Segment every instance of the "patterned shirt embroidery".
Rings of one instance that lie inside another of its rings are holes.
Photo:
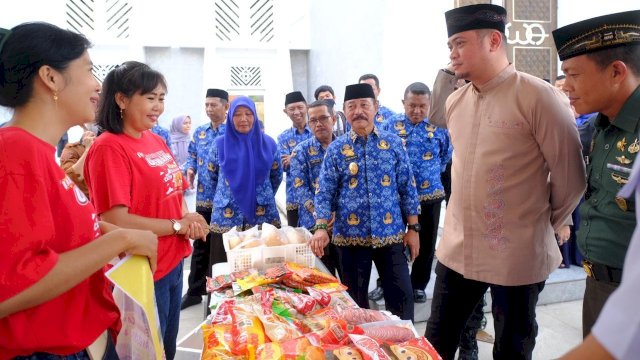
[[[318,188],[318,180],[323,159],[326,151],[315,136],[298,145],[294,150],[295,155],[291,161],[290,170],[289,174],[293,180],[293,189],[295,202],[300,205],[299,210],[299,225],[311,229],[315,224],[315,218],[313,214],[309,209],[314,205],[314,200],[316,192]]]
[[[375,120],[375,124],[376,126],[380,126],[385,123],[391,118],[397,114],[391,110],[383,105],[379,105],[378,112],[376,113]]]
[[[185,172],[190,168],[194,170],[198,177],[196,189],[196,210],[211,210],[213,206],[213,202],[216,184],[211,178],[210,173],[217,169],[212,160],[213,150],[215,146],[215,138],[224,134],[226,128],[226,124],[221,124],[214,130],[210,123],[199,126],[195,131],[192,140],[189,145],[188,150],[189,156],[183,170]]]
[[[370,246],[375,248],[402,242],[405,228],[401,215],[411,216],[419,214],[419,204],[408,157],[400,138],[394,134],[378,131],[375,127],[373,132],[366,138],[357,136],[353,130],[332,142],[328,148],[321,169],[319,180],[319,190],[315,198],[315,208],[318,219],[329,219],[332,211],[336,210],[333,243],[339,246]]]
[[[248,223],[234,199],[228,183],[222,170],[219,165],[218,151],[216,147],[212,145],[212,151],[211,160],[214,166],[212,170],[208,168],[209,175],[213,183],[216,184],[213,208],[210,225],[212,231],[219,233],[224,233],[237,226],[239,230],[244,230],[263,223],[270,223],[280,228],[280,219],[275,200],[275,195],[282,181],[283,174],[280,156],[280,152],[276,149],[272,166],[269,177],[256,189],[256,200],[257,200],[255,224]]]
[[[165,142],[169,148],[170,150],[172,144],[170,139],[170,135],[169,131],[157,124],[152,128],[150,129],[153,133],[161,137]]]
[[[430,124],[427,118],[415,125],[404,114],[397,114],[382,125],[380,129],[396,134],[401,138],[410,160],[420,201],[443,199],[445,194],[441,181],[441,175],[451,157],[452,149],[447,131]]]
[[[292,155],[293,150],[297,145],[313,136],[311,131],[306,125],[303,132],[299,133],[295,127],[289,128],[279,135],[277,139],[278,147],[280,150],[281,155]],[[286,204],[287,210],[294,210],[298,208],[298,205],[295,201],[293,190],[293,179],[289,172],[289,166],[283,170],[287,174],[286,179]]]

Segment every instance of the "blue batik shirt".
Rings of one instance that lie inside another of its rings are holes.
[[[312,133],[308,126],[305,127],[301,134],[295,127],[290,128],[286,130],[277,137],[278,146],[281,155],[291,155],[294,148],[299,144],[312,137]],[[284,168],[284,172],[287,173],[286,180],[286,210],[294,210],[298,208],[298,204],[295,202],[293,192],[293,179],[289,172],[289,168]]]
[[[353,131],[338,138],[329,145],[321,169],[319,180],[319,190],[315,198],[315,211],[318,219],[329,219],[335,209],[335,218],[333,243],[339,246],[364,246],[376,248],[403,242],[405,227],[402,216],[410,216],[419,214],[419,202],[408,157],[401,140],[397,135],[375,129],[365,138],[359,136]]]
[[[170,139],[170,135],[169,131],[157,124],[155,126],[151,128],[151,131],[155,134],[161,137],[165,142],[169,148],[170,150],[172,144]]]
[[[234,198],[222,168],[220,167],[217,148],[215,145],[211,147],[212,151],[211,161],[214,166],[208,170],[211,181],[215,189],[214,201],[210,225],[211,230],[218,233],[224,233],[235,227],[241,231],[263,223],[269,223],[280,228],[280,218],[278,210],[276,206],[275,195],[282,181],[283,173],[279,149],[276,148],[273,162],[269,176],[265,179],[263,183],[257,186],[256,193],[256,212],[255,223],[251,223],[247,222]]]
[[[215,146],[215,138],[224,134],[226,128],[226,124],[220,124],[217,128],[213,128],[211,122],[197,127],[188,148],[189,156],[183,170],[186,174],[187,169],[191,168],[198,175],[196,198],[196,210],[201,211],[211,211],[215,192],[215,186],[212,182],[210,176],[210,170],[215,172],[215,166],[212,160],[212,153]]]
[[[394,116],[381,126],[383,130],[397,134],[401,138],[410,160],[413,174],[415,178],[418,195],[421,202],[443,199],[445,194],[441,179],[441,175],[451,157],[452,149],[449,136],[446,130],[430,124],[427,118],[415,125],[402,113]]]
[[[293,180],[293,190],[295,202],[301,205],[299,208],[299,221],[298,225],[310,229],[315,225],[315,218],[313,212],[315,194],[318,190],[318,180],[323,159],[326,151],[315,136],[299,144],[293,151],[294,154],[291,160],[289,174]]]
[[[376,113],[375,120],[375,125],[379,127],[392,117],[396,115],[396,113],[391,110],[383,105],[379,105],[378,112]]]

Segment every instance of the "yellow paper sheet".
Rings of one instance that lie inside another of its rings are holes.
[[[107,277],[130,297],[140,305],[144,311],[151,330],[151,335],[155,351],[156,357],[159,360],[164,358],[164,351],[156,330],[159,328],[158,321],[156,316],[155,303],[154,282],[149,263],[148,258],[138,255],[125,257],[106,273]]]

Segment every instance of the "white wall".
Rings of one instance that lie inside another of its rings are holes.
[[[402,111],[401,100],[406,86],[413,82],[420,81],[431,87],[438,69],[448,62],[447,39],[444,12],[453,6],[453,1],[391,0],[353,1],[327,0],[325,1],[313,1],[311,7],[311,37],[309,93],[312,94],[316,87],[323,84],[329,84],[334,88],[339,104],[343,101],[345,86],[357,82],[360,75],[372,72],[380,78],[380,102],[396,111]]]

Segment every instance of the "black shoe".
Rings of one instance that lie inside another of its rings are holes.
[[[425,303],[427,300],[427,296],[424,290],[414,290],[414,302],[417,303]]]
[[[185,294],[182,298],[180,306],[180,310],[183,310],[187,308],[198,304],[202,302],[202,296],[192,296],[194,295]]]
[[[381,300],[384,296],[384,292],[382,287],[376,287],[375,289],[368,293],[368,296],[369,300],[376,301]]]

